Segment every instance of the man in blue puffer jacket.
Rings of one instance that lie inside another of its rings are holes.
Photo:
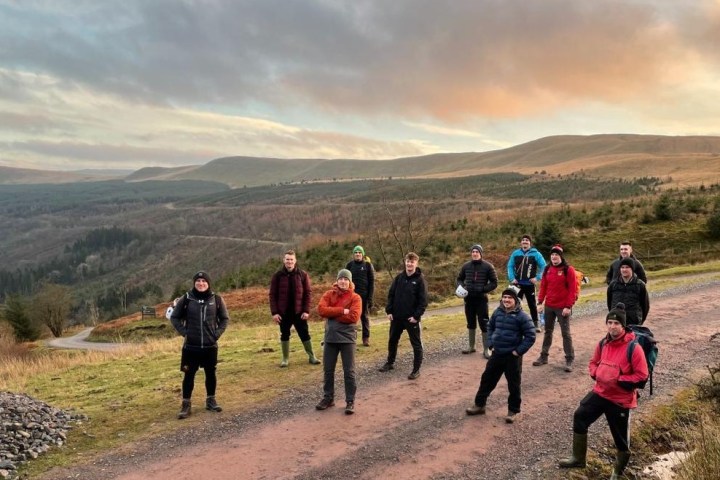
[[[530,317],[522,311],[519,299],[514,289],[507,289],[502,292],[501,304],[491,316],[488,329],[490,347],[493,352],[482,375],[479,389],[476,395],[474,405],[466,409],[467,415],[474,415],[485,414],[485,407],[487,399],[504,373],[509,388],[508,406],[508,413],[504,420],[508,423],[515,423],[521,410],[521,381],[522,357],[532,346],[535,342],[536,336],[534,326]]]

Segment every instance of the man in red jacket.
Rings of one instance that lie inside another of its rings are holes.
[[[593,390],[582,399],[574,414],[573,425],[573,452],[571,457],[559,462],[561,468],[582,468],[586,467],[587,435],[588,429],[601,415],[605,414],[617,451],[616,460],[611,480],[620,478],[630,458],[629,443],[629,428],[630,410],[637,407],[637,383],[646,380],[649,374],[646,359],[641,346],[637,344],[629,351],[629,346],[635,339],[635,334],[626,329],[626,314],[624,305],[620,302],[606,316],[607,335],[596,347],[589,364],[589,372],[595,383]]]
[[[544,302],[545,331],[540,358],[533,362],[533,366],[547,365],[556,319],[560,325],[563,341],[563,348],[565,355],[565,371],[570,373],[573,369],[574,353],[570,328],[572,308],[576,300],[576,273],[573,267],[568,265],[563,255],[563,247],[557,244],[552,247],[550,257],[550,263],[543,272],[538,299],[538,306],[542,307]]]

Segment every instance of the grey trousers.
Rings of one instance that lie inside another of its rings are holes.
[[[556,318],[560,325],[563,342],[563,348],[566,360],[574,361],[574,352],[570,330],[571,315],[566,317],[562,316],[562,308],[554,308],[546,306],[544,311],[545,319],[545,330],[541,353],[542,356],[547,357],[551,346]]]
[[[323,393],[325,399],[334,399],[334,380],[338,354],[340,354],[342,363],[344,376],[345,396],[346,402],[354,402],[356,390],[355,361],[355,351],[356,347],[355,343],[325,343],[323,353],[324,381]]]

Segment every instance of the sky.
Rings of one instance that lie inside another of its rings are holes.
[[[550,135],[618,133],[720,136],[720,0],[203,0],[0,0],[0,166],[60,170],[109,168],[132,170],[149,166],[170,167],[204,163],[223,156],[301,158],[387,159],[444,152],[478,152],[505,148]]]

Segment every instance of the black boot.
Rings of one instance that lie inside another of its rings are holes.
[[[587,434],[583,434],[573,433],[572,456],[559,462],[559,466],[562,468],[584,468],[586,465],[587,443]]]
[[[181,410],[178,414],[177,418],[180,419],[184,419],[191,415],[191,400],[189,399],[183,399],[182,403]]]
[[[208,396],[206,399],[206,409],[210,411],[218,412],[222,412],[222,408],[216,401],[215,396]]]

